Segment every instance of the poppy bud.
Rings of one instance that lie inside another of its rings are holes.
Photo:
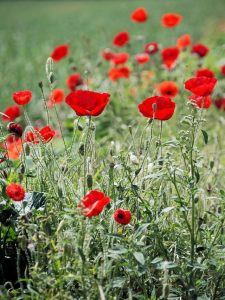
[[[84,145],[83,143],[82,143],[79,148],[79,154],[83,156],[84,156],[84,150],[85,152]]]
[[[82,125],[78,124],[77,127],[79,131],[83,131],[83,129]]]
[[[26,144],[24,145],[26,157],[27,156],[31,155],[30,154],[30,148],[28,144]]]
[[[87,177],[87,184],[88,188],[90,188],[91,189],[93,185],[93,179],[91,174],[88,174]]]
[[[25,167],[23,163],[20,168],[20,173],[24,174],[25,172]]]
[[[42,89],[43,87],[43,82],[41,80],[38,84],[39,88]]]
[[[15,134],[15,135],[20,137],[22,136],[23,130],[22,126],[18,123],[17,123],[12,122],[8,124],[7,128],[9,132]]]
[[[55,81],[56,80],[53,72],[50,72],[49,77],[48,78],[50,83],[53,84]]]
[[[112,161],[110,164],[110,169],[114,169],[115,165]]]

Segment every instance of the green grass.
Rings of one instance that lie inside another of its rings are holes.
[[[225,0],[219,0],[209,0],[185,0],[155,0],[135,1],[131,0],[111,1],[98,1],[53,2],[0,2],[0,79],[0,110],[11,103],[11,93],[16,90],[25,89],[31,89],[38,98],[39,94],[37,83],[45,78],[45,62],[55,45],[67,42],[71,44],[71,56],[74,60],[76,65],[88,68],[83,62],[87,57],[97,61],[99,50],[105,47],[110,47],[112,36],[121,30],[130,30],[133,38],[137,33],[146,37],[146,41],[156,40],[164,46],[169,46],[175,43],[175,38],[181,33],[190,33],[196,42],[207,36],[208,31],[215,27],[224,18]],[[175,34],[159,26],[160,16],[169,11],[181,13],[184,17],[182,25],[175,29]],[[143,4],[149,11],[149,22],[144,25],[134,24],[129,20],[129,16],[133,9]],[[68,64],[62,62],[58,76],[60,85],[64,85],[65,79],[68,72]],[[141,51],[144,41],[136,44],[135,51]],[[91,67],[92,76],[96,75]]]

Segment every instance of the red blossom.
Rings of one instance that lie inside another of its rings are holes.
[[[221,65],[220,71],[221,75],[225,76],[225,65],[223,65],[222,67]]]
[[[66,83],[68,87],[71,91],[75,91],[77,87],[78,86],[83,84],[83,80],[82,79],[80,73],[75,73],[70,75],[69,75],[66,81]]]
[[[10,198],[15,201],[22,201],[24,199],[25,195],[25,191],[23,187],[19,184],[14,183],[10,183],[6,188],[6,195]]]
[[[12,99],[17,103],[15,104],[22,105],[26,105],[32,98],[32,92],[28,90],[23,90],[25,91],[20,91],[14,92],[12,95]]]
[[[121,78],[129,78],[131,73],[131,71],[128,67],[124,66],[125,67],[119,67],[121,68],[115,67],[117,68],[111,68],[108,72],[108,76],[110,80],[115,81]]]
[[[113,39],[112,44],[117,47],[122,47],[126,45],[129,41],[129,33],[125,31],[123,32],[119,32]]]
[[[176,104],[168,97],[157,96],[153,96],[144,100],[138,107],[142,115],[147,118],[160,120],[162,121],[170,119],[174,113],[175,108]]]
[[[154,54],[159,51],[158,43],[154,42],[149,42],[151,43],[147,43],[145,46],[144,51],[149,54]]]
[[[217,79],[215,78],[203,77],[195,77],[197,78],[192,78],[186,81],[185,84],[185,88],[194,94],[200,96],[207,96],[211,94],[217,82]]]
[[[208,54],[209,50],[208,47],[205,46],[205,45],[198,43],[200,44],[197,44],[193,45],[192,49],[192,53],[196,54],[200,57],[204,57]]]
[[[141,8],[138,8],[132,12],[131,16],[131,20],[134,22],[141,23],[146,22],[148,18],[148,14],[146,9],[143,7],[139,7]]]
[[[225,111],[225,98],[219,98],[221,99],[217,99],[213,101],[214,105],[219,109]]]
[[[126,225],[130,223],[132,216],[131,212],[129,210],[125,210],[125,209],[120,208],[118,209],[114,212],[114,220],[118,223],[124,225]]]
[[[104,49],[101,51],[101,55],[104,60],[108,61],[112,60],[112,59],[114,56],[114,52],[107,48],[108,49]]]
[[[69,52],[69,45],[67,44],[64,44],[60,45],[54,48],[54,49],[50,56],[51,56],[52,59],[56,62],[60,61],[61,60],[67,56]]]
[[[148,62],[149,62],[150,58],[149,54],[145,53],[139,53],[141,54],[137,54],[135,57],[136,62],[139,64],[144,64]]]
[[[165,27],[171,28],[176,26],[179,25],[182,20],[183,17],[181,15],[174,13],[167,13],[162,16],[161,25]]]
[[[191,39],[190,35],[189,34],[185,34],[181,36],[180,36],[177,40],[176,44],[177,48],[181,50],[186,48],[191,45],[192,40]]]
[[[200,108],[208,109],[211,105],[211,97],[209,96],[203,96],[191,95],[190,97],[189,95],[189,100],[193,103],[195,107]]]
[[[21,107],[15,106],[11,106],[7,107],[3,113],[6,115],[2,115],[2,120],[5,121],[11,122],[15,120],[16,118],[20,116],[21,113],[20,108]]]
[[[10,122],[12,123],[9,123],[7,127],[9,132],[14,134],[19,137],[22,137],[23,131],[23,130],[22,126],[18,123]]]
[[[161,51],[161,55],[164,66],[168,69],[172,69],[174,66],[179,56],[179,51],[176,47],[172,47],[170,48],[166,48]]]
[[[114,53],[114,55],[112,59],[110,60],[116,65],[121,64],[125,64],[128,60],[129,58],[129,54],[127,52],[124,52],[120,53]]]
[[[212,70],[205,68],[201,68],[203,69],[198,69],[196,72],[196,77],[206,77],[213,78],[215,76],[213,72],[214,71],[210,71]]]
[[[165,81],[161,82],[161,83],[157,85],[157,89],[160,95],[163,96],[172,97],[176,97],[179,91],[178,85],[175,82],[171,81]]]
[[[63,102],[65,97],[64,92],[64,90],[59,88],[57,88],[53,90],[52,91],[49,97],[48,106],[51,107],[56,104],[59,104]]]
[[[41,141],[46,142],[46,143],[50,141],[55,135],[55,131],[50,128],[50,126],[45,126],[41,128],[35,128],[34,131],[30,131],[26,134],[24,142],[30,142],[34,144],[38,144]]]

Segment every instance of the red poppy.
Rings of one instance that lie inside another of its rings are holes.
[[[161,96],[174,97],[176,97],[179,91],[178,85],[175,82],[171,81],[165,81],[161,82],[161,83],[157,85],[157,89]]]
[[[185,88],[194,94],[200,96],[207,96],[211,94],[217,82],[217,79],[215,78],[203,77],[195,77],[197,78],[192,78],[186,81],[185,84]]]
[[[101,52],[101,56],[102,56],[104,60],[109,61],[114,57],[114,52],[113,52],[109,49],[103,49]]]
[[[25,195],[25,191],[23,187],[19,184],[14,183],[10,183],[6,188],[6,195],[10,198],[15,201],[22,201],[24,199]]]
[[[47,143],[48,142],[54,137],[55,133],[56,132],[49,127],[51,126],[45,126],[41,128],[35,128],[35,130],[33,131],[28,132],[25,137],[25,142],[32,142],[34,144],[38,144],[42,139],[42,141]]]
[[[173,13],[167,13],[162,16],[161,25],[165,27],[171,28],[177,26],[181,21],[183,17],[180,15]]]
[[[177,39],[177,40],[176,44],[177,48],[181,50],[191,45],[191,38],[189,34],[185,34],[181,36]]]
[[[8,124],[7,128],[9,132],[14,134],[19,137],[22,137],[23,131],[23,127],[18,123],[16,123],[12,122]]]
[[[166,120],[170,119],[174,113],[175,108],[176,104],[168,97],[157,96],[153,96],[153,97],[148,98],[145,100],[138,106],[139,110],[143,116],[151,119],[155,119],[163,121]]]
[[[124,53],[114,53],[114,55],[112,59],[111,60],[115,65],[122,64],[126,63],[129,58],[129,54],[126,52],[122,52]]]
[[[134,11],[132,12],[131,16],[131,20],[134,22],[141,23],[146,22],[148,18],[148,14],[146,9],[143,7],[139,7],[141,8],[138,8]]]
[[[11,122],[15,120],[16,118],[20,116],[21,112],[20,111],[20,107],[16,106],[10,106],[6,108],[4,112],[3,113],[7,116],[2,115],[2,119],[3,121],[7,121]]]
[[[59,88],[57,88],[53,90],[52,91],[49,98],[48,105],[50,107],[51,107],[56,104],[59,104],[63,102],[65,97],[64,92],[64,90]]]
[[[158,52],[159,49],[158,44],[159,43],[153,42],[149,42],[151,43],[147,43],[145,46],[145,47],[144,51],[149,54],[153,54],[157,52]]]
[[[109,204],[110,202],[110,198],[108,197],[102,192],[95,190],[93,190],[86,194],[81,203],[77,206],[83,209],[83,213],[85,216],[90,218],[91,217],[99,215],[103,210],[105,206]]]
[[[214,71],[210,71],[212,70],[205,68],[201,68],[203,69],[198,69],[196,72],[196,77],[209,77],[211,78],[215,76],[213,72]]]
[[[179,51],[176,47],[172,47],[170,48],[166,48],[161,51],[161,55],[163,62],[164,66],[168,69],[172,69],[174,66],[179,56]]]
[[[136,62],[139,64],[143,64],[147,63],[150,59],[150,58],[149,54],[145,53],[139,53],[141,54],[137,54],[135,57]]]
[[[80,74],[79,73],[75,73],[73,74],[68,76],[67,81],[66,79],[66,83],[68,87],[71,91],[73,91],[77,88],[76,87],[83,84],[83,81]]]
[[[127,32],[120,32],[114,37],[112,42],[114,46],[118,47],[122,47],[124,46],[128,43],[129,39],[129,33]]]
[[[25,91],[18,91],[13,93],[12,95],[12,99],[19,105],[25,105],[31,100],[32,96],[32,92],[28,90],[23,90]]]
[[[225,98],[221,98],[221,99],[214,100],[213,104],[214,102],[214,104],[217,108],[222,110],[225,111]]]
[[[9,135],[6,141],[6,145],[2,145],[3,149],[6,146],[7,151],[4,153],[4,157],[5,157],[11,160],[17,160],[19,159],[23,149],[22,142],[21,138],[17,135]]]
[[[109,100],[110,96],[110,94],[106,93],[100,93],[91,91],[83,90],[78,90],[67,95],[66,99],[66,103],[75,111],[78,116],[96,116],[100,115],[103,111]]]
[[[128,67],[124,66],[125,67],[116,68],[112,68],[108,71],[108,75],[109,79],[113,81],[117,80],[121,78],[129,78],[131,73],[131,71]]]
[[[200,57],[202,57],[206,56],[209,50],[205,45],[198,43],[200,44],[197,44],[193,45],[192,49],[192,53],[196,54]]]
[[[221,75],[225,76],[225,65],[223,65],[222,67],[221,65],[220,71]]]
[[[193,103],[195,107],[208,109],[211,105],[211,97],[209,96],[205,96],[191,95],[193,96],[189,96],[189,100]]]
[[[120,208],[118,209],[114,212],[114,219],[117,223],[125,225],[129,224],[131,220],[132,216],[130,211],[129,210],[125,210],[125,209]]]
[[[60,45],[55,48],[54,49],[51,55],[50,55],[52,59],[56,62],[60,61],[61,60],[68,55],[69,51],[69,45],[67,44],[62,44],[64,45]]]

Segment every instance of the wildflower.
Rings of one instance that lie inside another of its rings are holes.
[[[197,78],[192,78],[186,81],[185,84],[185,89],[189,90],[190,91],[194,94],[200,96],[207,96],[211,94],[217,82],[217,79],[215,78],[203,77],[195,77]]]
[[[220,71],[221,75],[225,76],[225,65],[223,65],[222,67],[221,65]]]
[[[147,10],[143,7],[139,7],[141,8],[137,8],[136,11],[135,9],[131,15],[131,19],[133,22],[142,23],[147,21],[148,17],[148,15]]]
[[[166,120],[170,119],[174,113],[175,108],[176,104],[168,97],[156,96],[151,97],[146,99],[138,106],[139,110],[143,116],[151,119],[155,119],[163,121]]]
[[[126,45],[128,43],[129,39],[129,33],[125,31],[124,32],[120,32],[114,37],[112,42],[114,46],[118,47],[122,47]]]
[[[109,79],[113,81],[117,80],[121,78],[129,78],[131,73],[131,71],[128,67],[124,66],[125,67],[119,67],[121,68],[115,67],[117,68],[112,68],[108,71],[108,75]]]
[[[80,73],[75,73],[70,75],[69,75],[66,81],[66,83],[68,87],[71,91],[75,91],[77,87],[78,86],[83,84],[83,80],[82,79]]]
[[[6,195],[10,198],[15,201],[22,201],[24,199],[25,195],[25,191],[23,187],[20,184],[12,183],[10,184],[6,187]]]
[[[59,88],[57,88],[53,90],[50,95],[48,103],[48,106],[51,107],[56,104],[59,104],[63,102],[64,100],[64,90]]]
[[[110,202],[110,198],[108,197],[102,192],[96,190],[92,190],[87,194],[85,196],[81,202],[79,203],[78,207],[83,209],[83,213],[85,216],[90,218],[91,217],[99,215],[103,210],[105,206],[109,204]]]
[[[191,95],[193,96],[189,96],[189,100],[193,103],[195,107],[200,108],[208,109],[211,105],[211,97],[209,96],[203,96]]]
[[[192,49],[192,53],[196,54],[200,57],[205,57],[207,54],[209,50],[205,45],[198,43],[200,44],[197,44],[193,45]]]
[[[14,134],[19,137],[21,137],[23,133],[23,129],[21,125],[18,123],[16,123],[12,122],[8,124],[8,128],[7,126],[9,132]]]
[[[150,58],[149,54],[145,53],[139,53],[141,54],[137,54],[135,57],[136,62],[139,64],[143,64],[147,63],[150,59]]]
[[[35,128],[34,132],[32,131],[28,132],[25,137],[25,142],[30,142],[34,144],[38,144],[42,139],[42,141],[47,143],[48,142],[55,136],[55,131],[50,128],[50,126],[45,126],[41,128]]]
[[[225,111],[225,98],[222,98],[214,100],[213,104],[214,102],[214,104],[217,108],[222,110]]]
[[[191,38],[189,34],[185,34],[181,36],[177,39],[176,46],[177,48],[181,50],[186,48],[191,45]]]
[[[127,52],[124,52],[120,53],[114,53],[114,55],[111,60],[115,65],[122,64],[126,63],[129,58],[129,54]]]
[[[130,211],[129,210],[125,210],[125,209],[120,208],[118,209],[114,212],[114,219],[117,223],[125,225],[129,224],[131,220],[132,216]]]
[[[28,90],[23,90],[25,91],[20,91],[14,92],[12,95],[12,99],[17,103],[15,104],[21,105],[25,105],[30,102],[30,101],[32,98],[32,92]]]
[[[163,96],[173,97],[177,96],[177,95],[179,91],[179,89],[176,83],[172,81],[165,81],[161,82],[161,83],[157,85],[157,89],[160,95]]]
[[[109,61],[114,57],[114,51],[113,53],[110,49],[106,48],[108,49],[104,49],[101,51],[101,55],[104,60]]]
[[[162,16],[161,25],[165,27],[171,28],[176,26],[179,25],[182,20],[183,17],[181,15],[174,13],[167,13]]]
[[[52,59],[56,62],[60,61],[61,60],[67,56],[69,52],[69,45],[67,44],[64,44],[60,45],[54,48],[54,49],[50,56],[51,56]]]
[[[75,111],[78,116],[96,116],[100,115],[103,111],[109,100],[110,96],[110,94],[106,93],[101,93],[85,90],[78,90],[67,95],[66,99],[66,103]]]
[[[11,106],[7,107],[3,113],[6,115],[2,115],[2,119],[3,121],[7,121],[11,122],[15,120],[16,118],[20,116],[21,113],[20,108],[21,107],[15,106]]]
[[[210,71],[212,70],[205,68],[201,68],[203,69],[198,69],[196,72],[196,77],[208,77],[213,78],[215,76],[213,72],[214,71]]]
[[[154,53],[158,52],[159,48],[157,43],[155,42],[149,42],[151,43],[147,43],[145,46],[144,51],[149,54],[156,54]]]
[[[170,47],[172,48],[166,48],[161,51],[161,55],[164,66],[168,69],[172,69],[174,66],[178,58],[179,54],[179,50],[175,47]]]

